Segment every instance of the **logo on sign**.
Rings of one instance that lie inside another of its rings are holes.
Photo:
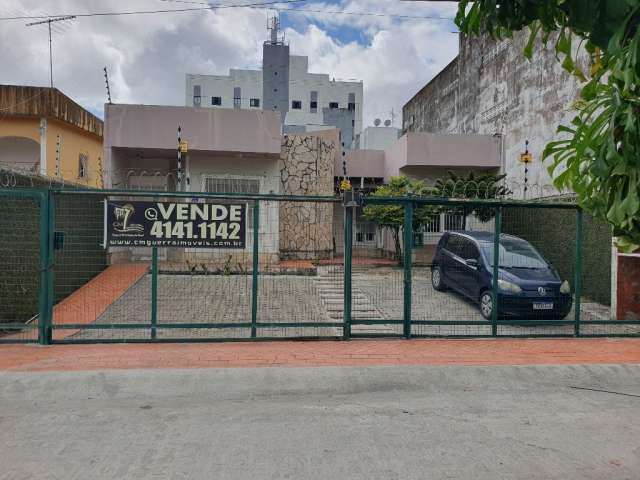
[[[114,214],[116,221],[112,223],[114,231],[121,233],[141,233],[145,230],[142,225],[134,223],[130,223],[135,212],[133,205],[129,204],[124,204],[126,205],[114,207]]]

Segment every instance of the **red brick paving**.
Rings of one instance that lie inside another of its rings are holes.
[[[101,314],[147,272],[149,266],[143,263],[114,265],[110,266],[68,297],[55,306],[53,310],[53,324],[86,324],[95,322]],[[74,334],[78,330],[54,330],[54,339],[61,339]]]
[[[293,342],[289,341],[277,342],[190,344],[82,345],[64,345],[45,347],[30,345],[12,345],[0,346],[0,371],[69,371],[147,368],[152,369],[167,368],[259,367],[278,366],[301,367],[335,366],[434,365],[506,365],[561,364],[640,364],[640,339],[526,339],[460,340],[368,340],[345,342]]]

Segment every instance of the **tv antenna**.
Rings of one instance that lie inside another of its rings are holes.
[[[55,22],[65,21],[72,20],[76,18],[75,16],[66,16],[62,17],[49,18],[45,20],[26,24],[26,26],[34,26],[44,24],[48,24],[49,45],[50,67],[50,85],[53,89],[53,78],[52,55],[52,41],[51,24]]]

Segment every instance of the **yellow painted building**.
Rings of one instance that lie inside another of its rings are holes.
[[[38,174],[54,178],[60,181],[92,187],[103,188],[102,158],[103,154],[103,122],[94,115],[54,88],[0,85],[0,167],[32,174]]]

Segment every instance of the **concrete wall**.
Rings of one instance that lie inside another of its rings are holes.
[[[378,150],[348,150],[345,156],[347,168],[347,175],[350,177],[364,177],[383,178],[385,165],[385,152]],[[335,159],[334,170],[336,176],[342,176],[343,171],[342,158],[339,154]]]
[[[177,127],[182,126],[182,139],[188,142],[189,150],[258,153],[280,155],[280,129],[279,114],[274,112],[222,109],[202,109],[186,107],[113,104],[105,106],[105,150],[115,147],[166,149],[177,151]]]
[[[354,112],[345,108],[332,109],[328,108],[322,108],[323,122],[326,125],[331,125],[337,128],[340,132],[340,144],[341,150],[348,150],[352,148],[354,137],[354,125],[355,119]]]
[[[290,59],[289,46],[282,44],[274,44],[265,42],[263,46],[263,82],[262,86],[263,96],[263,110],[276,111],[280,112],[282,122],[286,123],[286,116],[290,106],[290,66],[289,61]]]
[[[371,126],[365,128],[360,135],[358,148],[366,150],[385,150],[397,141],[400,136],[400,129],[393,127],[379,127]]]
[[[531,62],[525,59],[522,53],[528,37],[528,31],[515,33],[513,39],[499,42],[487,36],[476,38],[460,37],[460,55],[403,107],[403,126],[407,132],[502,134],[504,139],[503,154],[503,168],[511,185],[521,185],[524,181],[524,168],[519,162],[519,153],[524,152],[526,139],[530,141],[529,150],[534,156],[534,162],[529,166],[528,183],[542,185],[536,196],[554,195],[558,193],[554,188],[541,158],[542,150],[548,142],[559,138],[556,132],[558,124],[568,124],[574,115],[571,105],[578,97],[578,82],[562,69],[555,57],[553,37],[546,48],[538,42]]]

